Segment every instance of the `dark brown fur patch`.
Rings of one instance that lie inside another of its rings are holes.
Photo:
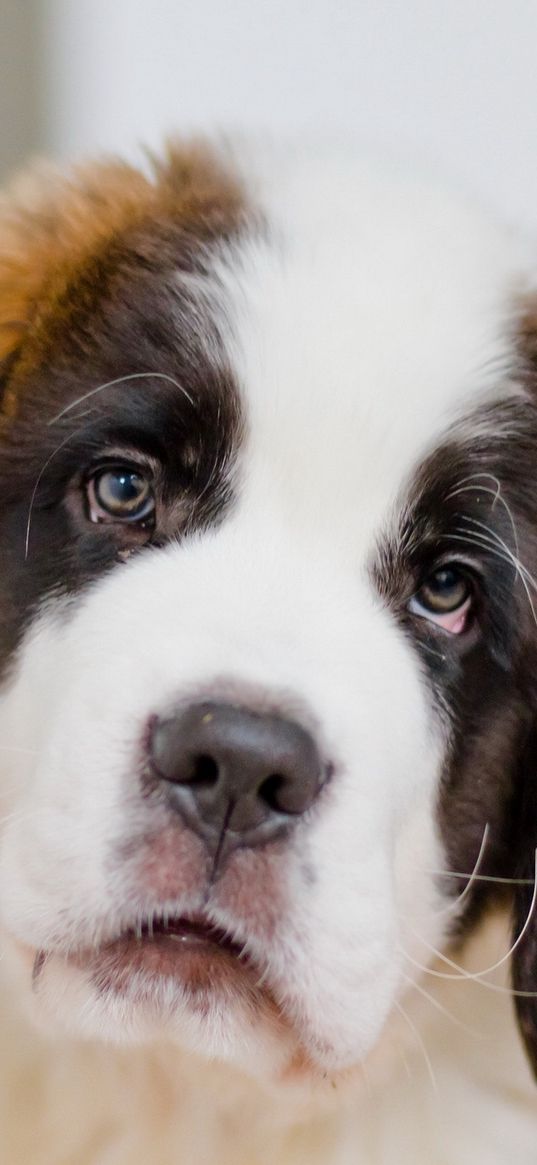
[[[526,392],[498,404],[485,406],[423,464],[414,482],[397,538],[381,548],[376,582],[421,655],[441,718],[449,726],[451,739],[440,784],[437,813],[449,873],[440,879],[442,891],[457,895],[467,886],[479,854],[479,871],[466,896],[464,913],[455,925],[461,939],[490,901],[508,894],[512,901],[514,950],[512,958],[514,1005],[528,1056],[537,1078],[537,919],[533,900],[537,841],[537,572],[537,298],[525,300],[517,331],[518,355],[512,370]],[[477,634],[466,638],[439,636],[425,618],[409,621],[406,602],[438,558],[446,553],[478,567]]]
[[[47,595],[73,594],[145,545],[155,548],[221,521],[233,497],[233,467],[242,436],[242,407],[223,341],[223,324],[210,296],[217,290],[211,267],[215,254],[228,253],[253,222],[239,184],[206,147],[171,147],[163,161],[153,161],[149,178],[129,165],[114,161],[76,170],[70,178],[53,174],[42,183],[38,175],[22,181],[0,207],[0,393],[4,393],[0,429],[0,538],[3,566],[0,582],[0,668],[6,666],[25,629]],[[103,456],[110,461],[111,451],[150,462],[157,517],[151,528],[91,522],[87,507],[87,483]]]

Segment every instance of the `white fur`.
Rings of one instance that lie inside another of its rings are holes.
[[[247,438],[236,468],[239,501],[216,531],[130,562],[71,603],[48,604],[28,634],[4,689],[0,733],[6,750],[0,886],[4,939],[51,951],[33,1002],[38,1014],[70,1033],[47,1089],[61,1088],[61,1104],[83,1128],[84,1145],[53,1129],[59,1101],[47,1092],[43,1147],[28,1148],[25,1128],[14,1132],[11,1161],[49,1162],[51,1144],[60,1143],[66,1160],[113,1165],[168,1162],[321,1162],[333,1165],[505,1162],[495,1137],[483,1148],[490,1101],[461,1084],[469,1065],[462,1040],[445,1043],[448,1020],[418,1017],[423,1038],[407,1028],[411,1080],[402,1065],[377,1068],[405,1026],[396,1005],[412,1006],[413,962],[429,961],[429,945],[443,944],[449,919],[431,873],[446,863],[432,812],[445,744],[417,656],[377,597],[368,573],[378,538],[400,512],[413,473],[444,432],[482,402],[506,394],[511,296],[526,277],[517,244],[469,209],[421,186],[377,176],[364,167],[288,158],[272,169],[260,159],[249,162],[254,192],[269,217],[269,234],[220,255],[207,301],[217,303],[230,359],[239,376],[247,419]],[[172,884],[165,902],[139,876],[132,844],[163,822],[141,797],[136,777],[139,741],[148,717],[189,694],[225,690],[227,685],[305,717],[337,767],[329,791],[290,837],[279,876],[282,901],[275,932],[265,933],[262,895],[241,916],[224,888],[208,903],[212,919],[238,937],[263,966],[286,1019],[282,1027],[268,1011],[252,1017],[242,998],[214,1001],[207,1016],[195,1014],[177,989],[166,988],[156,1008],[100,998],[82,972],[64,966],[66,950],[112,937],[135,918],[163,906],[177,912],[199,908],[203,889]],[[324,1074],[355,1070],[338,1115],[312,1116],[293,1083],[282,1082],[301,1049]],[[523,1099],[508,1142],[517,1165],[530,1165],[537,1123]],[[34,1054],[47,1072],[49,1035],[34,1051],[24,1028],[16,1035],[24,1073]],[[439,1096],[414,1060],[428,1034],[439,1077]],[[219,1101],[223,1070],[200,1068],[199,1055],[233,1063],[237,1078]],[[81,1035],[136,1045],[132,1052],[81,1046]],[[522,1091],[530,1087],[521,1054],[513,1047],[505,1072],[515,1063]],[[30,996],[30,954],[18,974],[18,991]],[[91,1119],[81,1082],[94,1080]],[[119,1080],[123,1071],[136,1079],[132,1095]],[[31,1083],[16,1103],[34,1105]],[[120,1130],[105,1134],[111,1108]],[[237,1122],[241,1134],[222,1131],[226,1121]],[[371,1097],[362,1080],[371,1062]],[[246,1085],[240,1071],[266,1082]],[[491,1014],[505,1014],[500,995]]]

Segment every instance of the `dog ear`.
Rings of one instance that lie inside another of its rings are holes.
[[[521,792],[518,808],[514,847],[517,858],[515,871],[519,884],[515,887],[513,941],[517,944],[512,957],[512,980],[515,991],[514,1003],[518,1022],[530,1062],[537,1079],[537,903],[535,899],[536,860],[537,842],[537,729],[533,729],[527,744],[520,776]]]

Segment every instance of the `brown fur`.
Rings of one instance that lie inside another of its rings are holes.
[[[203,244],[225,236],[238,227],[244,214],[243,195],[236,178],[229,173],[224,162],[206,147],[195,143],[185,146],[172,144],[162,160],[150,159],[150,176],[116,159],[74,169],[67,177],[58,169],[38,167],[16,180],[0,202],[0,362],[10,369],[10,382],[3,401],[4,415],[15,415],[20,388],[29,370],[39,364],[59,330],[68,325],[74,302],[80,312],[80,298],[98,290],[101,257],[123,244],[150,223],[153,232],[172,226],[188,241]]]

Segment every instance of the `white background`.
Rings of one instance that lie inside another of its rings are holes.
[[[15,0],[18,6],[33,8],[39,28],[40,60],[39,141],[44,148],[65,158],[109,148],[130,153],[138,141],[156,145],[165,132],[196,127],[263,126],[278,132],[345,137],[383,153],[405,154],[438,169],[480,194],[510,218],[521,220],[537,230],[537,0],[260,0]],[[0,9],[12,6],[14,0],[1,0]]]

